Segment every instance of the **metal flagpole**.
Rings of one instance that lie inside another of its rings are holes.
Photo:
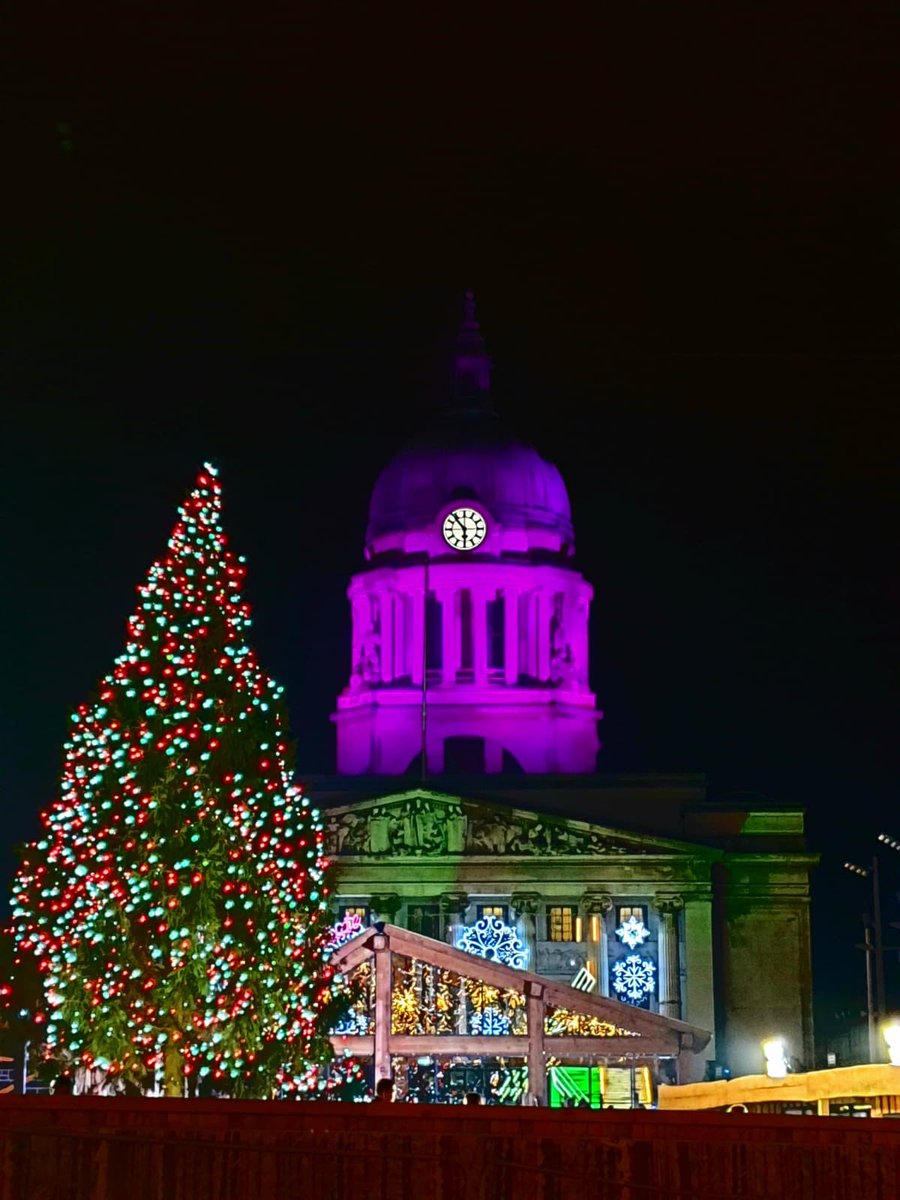
[[[869,1059],[872,1063],[877,1062],[879,1057],[878,1034],[878,1022],[876,1010],[875,990],[873,984],[874,973],[873,960],[875,952],[875,947],[872,940],[869,914],[863,914],[864,927],[864,941],[863,948],[865,952],[866,978],[867,1012]]]
[[[430,560],[427,550],[423,575],[424,582],[423,609],[421,707],[421,752],[420,775],[422,783],[426,782],[427,774],[427,660],[428,630],[429,565]]]
[[[883,1020],[886,1015],[885,982],[884,977],[884,952],[882,932],[881,910],[878,857],[873,855],[871,872],[873,892],[873,928],[875,948],[875,991],[877,1014],[879,1020]]]

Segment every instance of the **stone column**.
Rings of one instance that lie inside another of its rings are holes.
[[[520,639],[524,648],[524,665],[523,674],[531,678],[537,678],[537,639],[536,628],[537,594],[533,589],[524,593],[522,606],[520,626]]]
[[[394,629],[393,612],[394,596],[390,591],[385,591],[380,595],[381,653],[381,680],[385,683],[391,682],[394,676],[393,669],[393,657],[394,653],[393,636]]]
[[[574,649],[576,664],[576,680],[587,688],[589,682],[588,677],[589,650],[588,635],[588,626],[592,589],[584,587],[580,593],[574,605],[575,617],[575,644]]]
[[[439,902],[443,920],[445,940],[451,945],[455,944],[456,930],[464,924],[469,902],[469,898],[466,892],[453,892],[440,895]]]
[[[455,684],[459,666],[460,646],[458,600],[456,591],[443,589],[437,593],[441,606],[442,632],[442,683],[451,685]]]
[[[351,674],[355,673],[362,658],[362,644],[364,635],[368,627],[368,614],[370,606],[368,596],[357,595],[353,597],[351,605],[352,619],[352,640],[351,663]]]
[[[537,944],[536,915],[541,902],[541,895],[536,892],[512,893],[510,900],[510,904],[513,915],[521,922],[522,937],[528,950],[528,969],[536,971]]]
[[[547,681],[550,676],[550,618],[551,614],[550,597],[543,589],[538,589],[535,598],[535,628],[537,651],[537,678],[541,681]]]
[[[370,905],[372,912],[388,923],[395,923],[397,914],[402,904],[402,898],[396,893],[371,895]]]
[[[678,896],[658,896],[655,905],[659,915],[658,964],[658,1003],[660,1015],[679,1019],[681,1014],[679,949],[678,942],[678,914],[684,907],[683,897]]]
[[[406,618],[405,596],[397,591],[393,596],[394,632],[394,653],[393,676],[398,679],[403,678],[407,673],[405,666],[407,658],[407,644],[408,632]]]
[[[412,594],[412,640],[410,661],[413,685],[421,686],[423,669],[424,655],[425,600],[424,591],[418,591]]]
[[[485,590],[473,588],[472,593],[473,674],[474,683],[483,686],[487,684],[488,674],[487,613],[487,595]]]
[[[723,984],[715,979],[713,955],[713,912],[711,895],[686,898],[683,917],[685,969],[684,976],[683,1017],[687,1022],[714,1033],[716,1029],[715,1006],[716,990]],[[703,1054],[706,1059],[717,1058],[715,1036]]]
[[[513,686],[517,683],[519,672],[519,633],[518,610],[519,599],[518,592],[508,586],[504,591],[504,668],[506,685]]]
[[[609,996],[609,985],[608,952],[606,928],[606,917],[613,907],[613,899],[609,894],[589,891],[582,895],[582,909],[586,921],[587,965],[597,979],[596,994]],[[599,938],[595,939],[592,932],[592,927],[599,924]]]

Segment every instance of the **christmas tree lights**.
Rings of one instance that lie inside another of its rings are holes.
[[[73,713],[59,797],[42,817],[44,835],[24,851],[14,887],[14,928],[20,950],[34,953],[42,976],[47,1009],[47,1042],[84,1067],[127,1079],[146,1089],[162,1079],[167,1095],[206,1091],[261,1096],[294,1091],[326,1093],[340,1084],[327,1034],[345,1005],[344,983],[327,965],[329,887],[320,816],[291,780],[292,759],[281,687],[261,671],[247,639],[251,614],[239,595],[246,567],[227,547],[221,520],[222,493],[214,467],[206,465],[182,508],[165,557],[152,566],[128,626],[127,645],[92,701]]]

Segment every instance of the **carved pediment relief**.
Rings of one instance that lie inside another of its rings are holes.
[[[628,837],[578,821],[473,802],[457,797],[420,790],[363,802],[355,806],[334,810],[325,814],[326,852],[333,857],[441,857],[449,855],[518,857],[639,855],[658,853],[660,848],[636,835]]]
[[[435,857],[465,852],[466,818],[460,805],[446,802],[425,794],[412,793],[401,797],[389,797],[381,802],[368,803],[359,807],[325,814],[325,831],[326,853],[337,857],[358,856],[404,856]]]

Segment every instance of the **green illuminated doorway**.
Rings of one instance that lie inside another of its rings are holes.
[[[553,1066],[548,1071],[548,1099],[550,1108],[567,1107],[585,1107],[585,1100],[591,1108],[598,1109],[603,1108],[600,1068],[580,1066]]]

